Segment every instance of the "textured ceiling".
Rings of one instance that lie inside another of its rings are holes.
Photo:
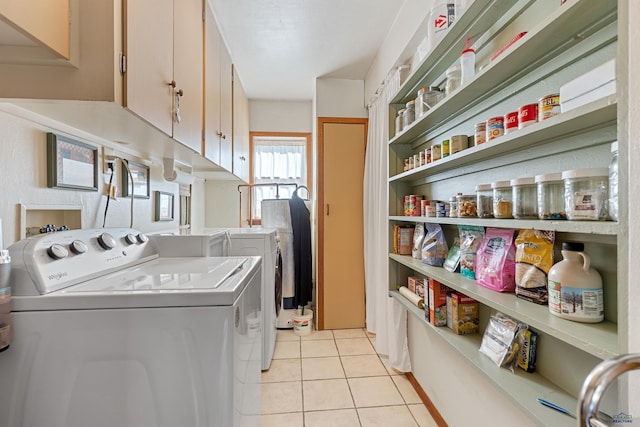
[[[403,0],[209,0],[249,99],[312,100],[314,81],[317,77],[352,79],[363,79],[376,55],[396,16]]]

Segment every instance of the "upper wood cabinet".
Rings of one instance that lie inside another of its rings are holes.
[[[233,174],[245,182],[249,182],[250,178],[250,155],[249,102],[236,68],[234,66],[233,71]]]
[[[0,0],[0,50],[2,58],[20,59],[24,60],[42,58],[40,47],[47,51],[45,57],[70,59],[70,11],[69,0]]]
[[[157,0],[139,0],[127,2],[125,41],[125,56],[126,60],[125,77],[125,106],[156,127],[185,145],[200,153],[202,149],[202,125],[203,61],[202,57],[203,5],[202,0],[174,0]]]
[[[205,49],[204,102],[205,114],[203,155],[228,171],[232,171],[233,159],[232,134],[232,64],[230,55],[223,41],[213,14],[209,6],[205,6]]]

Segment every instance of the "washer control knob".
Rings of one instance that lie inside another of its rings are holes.
[[[98,236],[97,240],[99,244],[103,249],[108,250],[114,249],[116,245],[116,241],[111,234],[105,232]]]
[[[139,243],[143,244],[147,242],[148,242],[149,238],[144,234],[143,233],[139,233],[137,236],[137,239]]]
[[[59,260],[64,258],[68,256],[68,250],[63,246],[59,244],[53,244],[48,248],[47,253],[49,256],[55,260]]]
[[[127,244],[132,245],[137,243],[137,239],[135,235],[133,233],[129,233],[125,236],[125,240]]]
[[[79,255],[87,252],[88,248],[86,244],[83,241],[79,240],[74,240],[70,245],[70,249],[74,254]]]

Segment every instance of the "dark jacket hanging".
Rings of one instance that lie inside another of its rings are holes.
[[[305,306],[308,302],[312,300],[312,261],[311,238],[310,213],[305,204],[304,200],[299,197],[296,190],[289,201],[293,235],[294,268],[295,282],[295,307],[300,305]]]

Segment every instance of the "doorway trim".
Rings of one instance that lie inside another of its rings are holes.
[[[318,216],[317,239],[317,291],[316,289],[317,303],[316,311],[317,319],[317,326],[318,330],[324,330],[324,217],[325,213],[324,190],[324,124],[363,124],[365,128],[365,154],[368,141],[368,118],[347,118],[317,117],[317,124],[317,207],[316,211]]]

